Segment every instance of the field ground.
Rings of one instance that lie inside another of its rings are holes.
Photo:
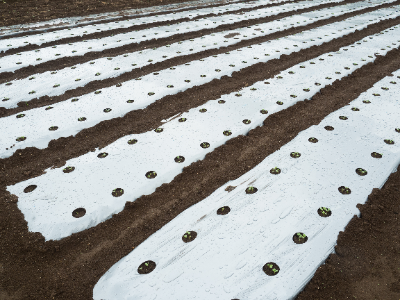
[[[289,142],[302,131],[321,122],[329,114],[347,105],[383,78],[400,69],[400,48],[395,48],[340,80],[336,80],[306,101],[301,101],[266,118],[263,125],[250,130],[248,134],[235,137],[186,168],[169,183],[162,184],[153,194],[142,196],[133,202],[127,202],[123,211],[96,226],[57,241],[46,241],[40,233],[29,232],[24,216],[17,206],[18,198],[6,190],[8,186],[42,175],[45,169],[65,167],[67,161],[108,145],[122,137],[134,133],[144,133],[160,126],[164,120],[232,92],[273,77],[292,66],[328,52],[337,51],[342,47],[400,24],[400,17],[383,21],[321,45],[301,50],[264,63],[259,63],[210,82],[166,97],[144,109],[119,118],[104,121],[75,135],[52,140],[46,149],[28,148],[16,150],[12,156],[0,160],[0,299],[92,299],[93,288],[106,271],[183,211],[207,197],[224,184],[239,177],[254,168],[270,155]],[[343,232],[338,235],[334,253],[330,254],[296,299],[359,299],[400,300],[400,171],[391,174],[383,187],[373,189],[365,204],[357,204],[361,217],[354,216]],[[160,0],[140,1],[72,1],[16,1],[5,0],[5,4],[0,2],[1,17],[0,26],[24,24],[53,19],[134,9],[177,3],[187,8],[186,2]],[[54,98],[46,97],[30,100],[29,109],[21,106],[8,109],[0,106],[0,118],[56,103],[155,72],[181,64],[268,40],[261,37],[222,49],[216,49],[176,58],[129,72],[119,77],[93,82]],[[14,72],[0,73],[0,84],[34,75],[34,74],[66,67],[92,60],[174,43],[174,38],[147,41],[140,45],[118,48],[74,58],[70,57],[20,69]],[[271,34],[267,39],[275,39],[377,9],[370,9],[318,21],[298,29],[293,28]],[[182,35],[181,40],[221,31],[217,28]],[[232,29],[258,24],[258,20],[250,20],[237,25],[231,25]],[[345,1],[340,4],[327,4],[323,8],[358,1]],[[296,12],[286,12],[278,16],[290,16]],[[219,1],[207,5],[221,5],[227,2]],[[0,58],[17,52],[11,52],[0,54]],[[109,35],[100,32],[95,38]],[[77,36],[76,41],[84,40]]]

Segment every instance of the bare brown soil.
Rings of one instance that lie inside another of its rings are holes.
[[[311,59],[329,51],[336,51],[341,47],[400,23],[398,18],[382,22],[320,46],[316,46],[266,63],[261,63],[234,73],[231,77],[225,77],[175,95],[165,97],[143,110],[131,112],[124,117],[102,122],[94,127],[82,131],[75,136],[51,141],[48,148],[40,150],[33,147],[18,151],[11,157],[0,161],[0,299],[66,299],[92,299],[92,289],[101,276],[114,264],[184,210],[202,200],[228,181],[236,179],[253,168],[268,156],[293,139],[297,134],[322,120],[329,114],[347,105],[375,83],[400,68],[400,50],[394,49],[341,80],[337,80],[313,97],[272,115],[267,114],[263,125],[251,130],[247,135],[234,138],[207,155],[205,159],[187,166],[171,183],[161,185],[153,194],[140,197],[133,202],[127,202],[123,211],[97,226],[58,241],[44,242],[44,238],[38,233],[29,232],[23,216],[17,206],[18,198],[6,192],[6,186],[14,184],[42,174],[49,167],[64,167],[66,160],[82,155],[99,147],[103,147],[128,134],[145,132],[159,127],[163,120],[261,80],[266,80],[299,62]],[[297,299],[365,299],[400,300],[400,207],[400,171],[391,175],[382,189],[374,189],[366,204],[357,206],[361,212],[360,218],[354,217],[343,232],[339,234],[335,254],[330,255]],[[96,84],[103,87],[117,83],[111,79],[71,92],[78,95],[94,89]],[[142,72],[153,72],[178,63],[174,61],[152,67]],[[56,101],[62,101],[72,96],[62,95]],[[197,59],[211,54],[207,53],[198,54]],[[130,80],[133,75],[129,73],[124,80]],[[27,23],[36,19],[22,19]],[[193,60],[194,56],[182,60]]]

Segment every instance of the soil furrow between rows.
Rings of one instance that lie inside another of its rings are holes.
[[[313,125],[317,125],[329,114],[346,105],[383,78],[400,68],[400,50],[394,49],[385,56],[378,56],[375,61],[357,70],[349,76],[336,81],[309,100],[300,102],[267,118],[261,126],[250,131],[248,135],[235,138],[208,154],[205,159],[192,164],[184,169],[173,181],[158,188],[154,194],[142,196],[133,202],[127,202],[123,211],[95,227],[73,235],[60,241],[50,241],[45,243],[40,234],[28,232],[23,216],[16,206],[17,199],[5,191],[5,186],[34,176],[42,173],[44,164],[60,161],[73,149],[61,145],[47,153],[47,161],[33,156],[36,152],[28,150],[19,151],[11,158],[0,162],[3,174],[1,200],[0,222],[3,236],[0,243],[3,249],[8,249],[3,260],[2,285],[7,287],[6,292],[11,295],[17,293],[19,299],[40,299],[56,297],[60,299],[91,299],[93,286],[108,269],[157,230],[187,208],[202,200],[228,181],[235,179],[252,169],[265,158],[293,139],[297,134]],[[220,87],[218,83],[212,88],[197,87],[192,91],[193,95],[186,105],[193,106],[190,102],[199,98],[206,101],[237,88],[239,81],[245,85],[269,77],[275,72],[271,63],[271,71],[263,63],[252,69],[253,77],[247,69],[227,79],[232,84]],[[285,69],[294,64],[316,56],[317,49],[308,49],[302,57],[288,56],[274,62],[276,71],[279,65],[284,65]],[[335,47],[333,44],[322,52],[338,50],[342,45]],[[163,99],[164,108],[175,104]],[[110,135],[102,132],[103,128],[98,128],[98,135]],[[95,137],[88,136],[87,140],[81,139],[82,144]],[[346,280],[341,288],[346,289]],[[329,43],[318,48],[328,47]],[[309,53],[315,55],[308,57]]]
[[[243,27],[270,22],[279,19],[300,13],[310,12],[319,9],[336,6],[338,5],[324,4],[322,5],[306,9],[288,12],[269,17],[251,20],[245,20],[237,23],[224,25],[211,29],[205,29],[190,33],[184,34],[177,34],[166,38],[149,40],[138,44],[131,44],[115,48],[104,50],[100,52],[90,52],[81,56],[73,57],[66,57],[50,61],[33,66],[28,66],[17,70],[13,72],[6,72],[0,73],[0,83],[4,83],[12,80],[21,79],[35,74],[67,67],[86,62],[90,60],[121,55],[149,48],[155,48],[165,46],[178,40],[184,40],[196,38],[206,35],[227,30],[234,30]],[[342,20],[356,15],[365,13],[399,4],[400,1],[390,3],[365,9],[324,20],[317,21],[312,24],[298,27],[282,31],[278,36],[283,36],[299,32]],[[266,41],[275,38],[275,35],[261,37],[257,42]],[[353,3],[360,2],[359,0],[352,0],[345,3]],[[54,46],[62,44],[57,41]],[[238,49],[244,45],[237,44]]]

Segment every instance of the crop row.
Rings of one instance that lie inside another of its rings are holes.
[[[50,140],[73,134],[107,120],[125,115],[128,111],[142,109],[165,96],[178,93],[197,85],[201,85],[226,75],[230,76],[234,71],[238,71],[248,66],[278,58],[283,54],[287,54],[332,40],[336,37],[366,26],[376,20],[370,20],[370,13],[339,22],[324,26],[285,38],[243,48],[236,51],[210,57],[151,74],[116,86],[104,89],[43,108],[38,108],[0,119],[0,126],[5,129],[0,146],[0,157],[10,157],[15,150],[33,146],[39,148],[46,148]],[[373,54],[379,52],[385,53],[395,45],[396,39],[392,40],[394,45],[389,45],[381,50],[376,47],[376,39],[371,37],[351,46],[359,50],[357,57],[347,63],[346,69],[338,70],[339,74],[334,74],[330,77],[315,78],[315,82],[323,84],[332,82],[335,78],[339,78],[368,62],[373,60]],[[381,15],[375,19],[394,18],[400,14],[392,9],[385,9],[376,12],[374,16]],[[299,87],[293,96],[307,94],[306,88],[317,93],[321,87],[317,85],[312,87]],[[393,28],[383,35],[390,36]],[[361,49],[366,49],[370,54],[363,53]],[[361,43],[368,43],[367,50]],[[249,59],[243,61],[244,56]],[[323,63],[317,61],[318,66]]]
[[[83,25],[79,27],[70,28],[49,32],[43,33],[39,35],[29,35],[20,37],[5,39],[0,39],[0,52],[5,51],[9,49],[22,47],[30,44],[35,45],[41,45],[48,42],[55,41],[70,37],[83,36],[101,31],[101,32],[123,28],[128,28],[133,26],[163,22],[168,21],[173,21],[185,18],[191,19],[202,15],[215,14],[219,14],[227,12],[235,13],[235,11],[239,11],[244,8],[251,6],[255,8],[272,3],[268,0],[259,0],[256,5],[245,3],[238,3],[230,4],[215,8],[209,7],[198,9],[151,16],[146,16],[134,19],[97,24],[87,25]]]
[[[259,25],[251,26],[234,30],[224,31],[213,34],[203,36],[199,38],[176,42],[170,45],[135,52],[114,57],[102,58],[85,63],[55,71],[50,71],[21,79],[2,84],[0,88],[4,88],[3,98],[0,106],[8,108],[12,108],[17,107],[18,102],[25,101],[47,95],[51,97],[63,94],[68,90],[82,86],[84,86],[91,81],[120,76],[125,73],[152,64],[158,63],[174,57],[182,56],[217,48],[230,46],[239,42],[257,37],[266,36],[272,33],[291,27],[301,26],[303,18],[310,19],[310,12],[287,18],[277,20]],[[319,16],[313,16],[314,21],[317,17],[318,20],[330,18],[331,14],[339,15],[352,11],[352,7],[340,6],[336,10],[328,9],[323,9],[318,12]],[[368,15],[375,18],[371,22],[379,20],[376,16],[380,13],[384,13],[386,10],[377,10],[375,13]]]
[[[238,15],[234,13],[229,19],[229,15],[210,17],[206,19],[197,19],[193,21],[184,22],[136,31],[130,32],[126,32],[102,38],[87,40],[79,42],[47,47],[40,49],[19,53],[0,58],[0,67],[2,72],[11,72],[30,65],[34,66],[46,62],[65,57],[70,57],[81,56],[90,52],[100,52],[104,50],[119,47],[126,45],[138,44],[144,41],[169,37],[178,34],[183,34],[198,31],[204,29],[211,29],[216,28],[223,24],[233,24],[245,20],[259,19],[278,14],[278,8],[261,8],[253,11]],[[371,3],[367,2],[353,3],[344,7],[352,8],[350,11],[360,10],[369,7],[379,6],[381,1],[377,0]],[[328,0],[320,0],[305,4],[302,6],[311,7],[324,3],[331,2]],[[314,19],[303,17],[300,23],[306,25],[315,21]],[[296,9],[295,4],[290,3],[281,6],[292,10]],[[384,3],[391,3],[395,0],[385,0]],[[337,10],[337,8],[332,8],[332,12]],[[292,24],[289,28],[296,25]]]
[[[240,91],[223,96],[217,101],[211,101],[200,107],[194,108],[177,119],[167,121],[163,126],[142,134],[133,134],[120,139],[104,148],[68,161],[64,169],[47,170],[46,174],[12,186],[7,189],[19,198],[18,207],[23,212],[31,230],[41,232],[46,239],[59,239],[102,222],[122,210],[125,202],[153,192],[160,185],[171,180],[182,171],[183,167],[203,158],[209,152],[223,144],[229,139],[241,135],[258,126],[270,115],[315,95],[320,89],[338,79],[345,77],[364,65],[374,60],[374,54],[384,55],[388,51],[399,46],[400,29],[396,26],[381,33],[363,40],[333,53],[328,53],[310,61],[304,62],[286,70],[274,78],[265,82],[259,82]],[[340,116],[339,120],[351,122],[352,116],[373,102],[365,100],[362,107],[347,108],[347,115]],[[397,82],[393,81],[387,86],[382,86],[380,91],[390,95]],[[195,68],[205,72],[209,66],[216,67],[216,62]],[[309,143],[317,143],[320,138],[310,135]],[[394,138],[389,136],[385,142],[390,145]],[[43,136],[37,143],[43,143],[47,137]],[[159,78],[158,84],[167,84]],[[149,80],[145,80],[142,85],[149,84]],[[377,93],[369,96],[380,97]],[[26,130],[33,126],[25,125]],[[175,79],[180,81],[179,73]],[[76,218],[76,212],[82,218]],[[82,215],[83,208],[87,215]],[[75,109],[80,113],[83,109]],[[57,197],[53,194],[56,189]]]
[[[386,77],[346,106],[328,115],[322,122],[303,131],[290,142],[266,158],[252,170],[233,181],[227,183],[203,200],[187,209],[147,239],[107,271],[93,288],[93,299],[125,299],[134,292],[135,299],[285,299],[293,299],[304,286],[320,265],[333,250],[338,235],[358,211],[355,204],[363,203],[373,188],[380,188],[400,163],[399,126],[400,103],[398,97],[400,80],[394,84],[394,78],[400,78],[400,69],[391,77]]]

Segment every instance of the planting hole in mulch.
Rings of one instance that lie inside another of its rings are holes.
[[[130,146],[131,145],[138,143],[137,142],[137,140],[136,139],[132,139],[127,142]]]
[[[144,262],[139,266],[137,270],[139,274],[147,274],[151,272],[155,269],[156,265],[156,263],[150,260],[145,262]]]
[[[372,102],[368,100],[363,100],[363,103],[368,104],[370,104]]]
[[[194,231],[188,231],[182,236],[182,240],[186,243],[193,241],[197,236],[197,233]]]
[[[220,208],[217,211],[217,215],[225,215],[229,213],[230,212],[230,208],[228,206],[224,206]]]
[[[312,143],[317,143],[318,141],[318,139],[313,137],[312,137],[307,140]]]
[[[367,175],[368,173],[365,169],[359,168],[358,168],[355,170],[358,175],[363,176]]]
[[[330,126],[325,126],[324,128],[328,131],[333,131],[334,129],[334,127]]]
[[[315,83],[316,86],[320,86],[322,84],[318,83]]]
[[[45,110],[49,110],[54,108],[50,106],[45,109]]]
[[[103,110],[106,114],[107,113],[111,111],[113,109],[109,108],[107,108]]]
[[[299,232],[293,235],[293,241],[297,244],[302,244],[306,242],[307,242],[308,238],[304,233],[300,232]]]
[[[96,157],[100,158],[104,158],[108,156],[108,153],[104,152],[97,155],[99,156]]]
[[[391,145],[395,143],[393,140],[386,139],[383,141],[387,144]]]
[[[145,174],[146,178],[151,179],[155,178],[157,175],[158,174],[154,171],[150,171]]]
[[[382,158],[382,154],[376,152],[372,152],[371,155],[373,158]]]
[[[249,124],[252,122],[248,119],[244,119],[242,122],[245,124]]]
[[[279,105],[282,105],[285,104],[281,101],[280,101],[275,102]]]
[[[259,113],[264,114],[268,114],[268,111],[264,109],[263,109],[259,111],[261,112]]]
[[[83,208],[79,208],[75,209],[72,213],[72,216],[76,218],[78,218],[82,217],[86,214],[86,210]]]
[[[291,152],[290,155],[292,158],[298,158],[302,155],[298,152]]]
[[[182,156],[178,156],[174,158],[175,162],[180,163],[184,162],[185,160],[186,159]]]
[[[355,107],[351,108],[352,111],[359,111],[359,109]]]
[[[116,86],[117,87],[121,87],[123,85],[121,83],[117,83]]]
[[[398,133],[400,133],[400,128],[395,128],[395,131]]]
[[[27,186],[24,190],[24,193],[29,193],[35,190],[37,187],[36,185],[31,185]]]
[[[207,109],[203,108],[198,111],[202,113],[203,113],[207,111]]]
[[[133,100],[128,100],[127,103],[133,103],[135,101]]]
[[[229,136],[233,133],[229,130],[227,130],[222,133],[226,136]]]
[[[25,114],[20,114],[15,117],[17,118],[21,118],[25,116]]]
[[[342,186],[338,188],[339,192],[343,194],[350,194],[351,192],[351,191],[348,187]]]
[[[159,133],[163,132],[163,128],[156,128],[154,131],[158,133]]]
[[[219,104],[223,104],[227,102],[224,100],[219,100],[218,102]]]
[[[327,217],[331,216],[332,212],[329,208],[324,207],[320,207],[318,210],[318,214],[322,217]]]
[[[274,276],[278,274],[280,269],[278,265],[277,264],[272,262],[267,262],[263,267],[263,271],[269,276]]]
[[[71,167],[69,166],[63,169],[64,174],[65,173],[69,173],[74,171],[75,169],[75,167]]]
[[[253,194],[257,192],[259,190],[255,187],[249,186],[251,187],[247,187],[245,191],[247,195],[248,194]]]
[[[86,117],[82,117],[78,118],[78,121],[85,121],[86,119]]]
[[[115,197],[119,197],[123,195],[124,194],[124,190],[121,188],[116,188],[118,189],[114,189],[112,192],[112,195]]]
[[[345,116],[339,116],[339,119],[343,120],[347,120],[348,118]]]
[[[181,118],[177,121],[181,122],[185,122],[187,119],[188,118]]]
[[[19,142],[22,141],[26,140],[26,137],[19,137],[15,140]]]
[[[210,146],[211,145],[207,142],[204,142],[199,145],[203,148],[209,148]]]
[[[58,128],[58,126],[51,126],[49,129],[49,131],[56,131]]]
[[[226,187],[227,188],[224,190],[229,192],[235,189],[237,187],[235,186],[230,186]]]
[[[71,98],[71,102],[76,102],[80,99],[77,98],[73,98],[72,100]]]
[[[276,175],[281,173],[281,170],[279,168],[275,167],[276,168],[272,168],[270,171],[271,174],[275,174]]]

